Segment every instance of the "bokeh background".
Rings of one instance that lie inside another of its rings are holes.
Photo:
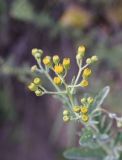
[[[76,50],[79,44],[84,44],[87,48],[87,57],[94,54],[98,56],[100,60],[97,65],[93,67],[94,71],[91,80],[90,88],[85,91],[95,95],[103,87],[110,84],[111,91],[103,106],[112,112],[115,112],[121,115],[122,113],[122,33],[122,0],[0,0],[0,160],[63,160],[62,151],[68,147],[77,145],[77,137],[74,124],[63,125],[61,103],[49,96],[38,98],[28,91],[26,81],[32,77],[29,67],[36,63],[31,55],[31,48],[40,48],[44,50],[45,54],[51,55],[58,54],[62,57],[70,57],[72,60],[72,67],[68,77],[77,72],[77,67],[75,61]],[[50,85],[45,81],[45,86],[50,87]]]

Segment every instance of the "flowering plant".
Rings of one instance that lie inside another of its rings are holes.
[[[82,125],[81,131],[78,133],[79,137],[79,142],[80,148],[73,148],[69,149],[64,152],[64,157],[68,159],[96,159],[103,160],[101,159],[108,160],[120,160],[121,158],[122,145],[121,144],[122,138],[122,134],[120,130],[122,126],[122,118],[117,116],[115,113],[111,113],[105,109],[104,110],[101,106],[109,91],[109,86],[107,86],[100,91],[95,97],[89,96],[85,96],[81,98],[79,103],[78,97],[76,93],[76,90],[81,87],[83,88],[88,87],[89,83],[89,79],[92,73],[90,65],[98,61],[98,59],[95,55],[91,57],[86,59],[84,66],[83,64],[83,60],[85,53],[85,47],[81,45],[78,48],[76,56],[76,61],[79,69],[76,77],[73,77],[70,83],[67,83],[66,78],[68,72],[70,68],[71,64],[70,58],[64,58],[62,62],[58,54],[52,57],[48,56],[42,57],[44,52],[40,49],[33,49],[32,54],[37,62],[38,65],[31,66],[31,71],[34,72],[43,73],[47,77],[54,89],[50,91],[44,86],[42,81],[41,76],[35,77],[33,81],[28,86],[29,90],[35,93],[36,96],[41,96],[46,94],[55,95],[59,99],[60,99],[62,103],[65,107],[63,111],[63,118],[64,122],[75,121]],[[112,129],[114,122],[116,122],[115,125],[116,130]],[[54,78],[50,75],[50,71],[54,73]]]

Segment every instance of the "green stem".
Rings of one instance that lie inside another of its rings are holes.
[[[79,70],[75,81],[73,86],[71,90],[71,93],[75,92],[74,91],[74,89],[79,80],[81,73],[88,65],[87,63],[84,67],[79,68]]]

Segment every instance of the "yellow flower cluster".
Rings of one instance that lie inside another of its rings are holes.
[[[82,105],[80,106],[74,106],[72,110],[73,110],[73,112],[77,113],[77,115],[78,113],[81,118],[83,122],[88,122],[89,120],[89,115],[88,114],[89,110],[88,110],[90,106],[91,103],[93,103],[93,98],[91,97],[87,97],[89,98],[82,98],[81,101]]]
[[[28,85],[28,89],[33,92],[35,92],[36,96],[40,96],[44,93],[43,92],[40,88],[41,87],[39,87],[41,83],[41,79],[39,77],[35,77],[37,78],[34,78],[33,82],[32,82]]]

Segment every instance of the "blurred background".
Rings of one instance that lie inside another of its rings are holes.
[[[93,66],[93,76],[90,81],[90,88],[85,91],[89,92],[93,95],[97,94],[100,89],[106,85],[110,85],[111,91],[103,106],[112,112],[115,112],[121,115],[122,113],[121,105],[122,101],[122,0],[0,0],[0,160],[63,160],[62,152],[66,148],[77,144],[76,138],[77,138],[74,124],[63,124],[61,103],[57,100],[49,96],[45,96],[38,98],[28,91],[26,85],[27,79],[31,79],[30,66],[34,65],[35,61],[31,55],[31,48],[40,48],[44,50],[45,54],[51,55],[58,54],[62,57],[70,57],[72,60],[72,67],[69,76],[77,71],[77,67],[75,61],[76,50],[79,44],[84,44],[87,48],[87,57],[94,54],[98,56],[100,60],[96,66]],[[47,86],[50,87],[47,81]],[[83,92],[82,89],[79,94]]]

